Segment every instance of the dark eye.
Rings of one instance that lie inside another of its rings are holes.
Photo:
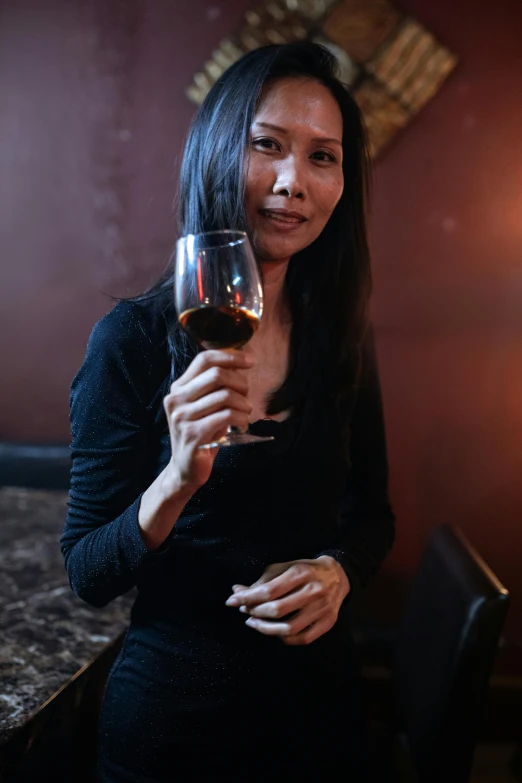
[[[274,140],[269,138],[264,137],[256,139],[252,140],[252,145],[257,147],[261,147],[262,149],[271,150],[280,150],[280,145]]]
[[[312,159],[322,162],[336,162],[336,158],[331,152],[324,150],[318,150],[312,154]]]

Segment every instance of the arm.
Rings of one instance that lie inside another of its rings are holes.
[[[370,329],[366,339],[363,353],[360,382],[351,422],[350,450],[351,468],[344,493],[341,499],[340,510],[345,535],[337,546],[320,554],[332,556],[343,568],[349,579],[351,593],[365,586],[373,574],[377,571],[394,542],[395,520],[388,496],[388,471],[384,420],[373,333]]]
[[[168,372],[168,365],[158,357],[141,321],[143,316],[138,306],[125,304],[118,306],[95,326],[89,341],[84,362],[72,385],[70,402],[72,467],[67,519],[61,538],[61,546],[72,589],[84,600],[96,606],[102,606],[132,588],[148,564],[164,552],[164,548],[154,552],[148,550],[141,533],[138,518],[141,496],[154,479],[147,408],[151,374],[155,368]],[[154,381],[159,385],[162,377],[156,371]]]
[[[252,366],[252,359],[240,351],[205,351],[197,355],[183,374],[173,382],[168,393],[161,399],[170,364],[164,328],[158,330],[147,311],[135,304],[121,303],[93,329],[83,366],[73,382],[71,397],[72,465],[69,511],[61,540],[62,551],[73,590],[83,599],[96,606],[103,606],[135,585],[169,548],[173,528],[187,501],[209,478],[218,449],[200,449],[201,445],[217,439],[231,426],[246,427],[251,406],[247,398],[248,384],[241,372]],[[152,416],[159,412],[161,422],[166,421],[170,440],[170,460],[157,477],[159,433]]]

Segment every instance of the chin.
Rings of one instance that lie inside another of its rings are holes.
[[[262,241],[254,243],[255,253],[262,262],[267,263],[279,263],[288,261],[294,255],[308,246],[309,242],[305,244],[301,243],[279,242]]]

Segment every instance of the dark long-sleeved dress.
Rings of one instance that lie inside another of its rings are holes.
[[[148,552],[139,533],[138,512],[141,495],[171,458],[169,435],[162,403],[171,369],[165,320],[151,303],[120,303],[94,327],[82,367],[73,382],[71,394],[72,468],[68,516],[60,543],[73,590],[87,602],[100,607],[137,585],[138,591],[125,641],[109,677],[100,721],[99,780],[108,783],[127,781],[227,780],[320,779],[342,769],[352,781],[363,780],[364,737],[353,648],[343,609],[334,628],[311,644],[294,648],[245,626],[245,615],[224,605],[233,584],[252,584],[269,564],[330,554],[344,566],[354,592],[363,586],[382,561],[393,541],[394,519],[388,502],[386,452],[380,394],[373,353],[366,350],[358,393],[346,414],[350,424],[340,442],[338,427],[312,397],[302,413],[279,423],[267,419],[251,425],[252,432],[275,434],[274,442],[219,450],[210,479],[188,502],[164,545]]]

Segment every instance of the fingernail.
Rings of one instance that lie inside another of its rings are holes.
[[[242,613],[247,613],[247,609],[245,605],[241,605],[239,608],[239,611]]]
[[[250,617],[245,621],[245,625],[247,625],[251,627],[255,627],[256,623],[254,618]]]
[[[230,606],[236,606],[240,603],[237,601],[236,602],[235,596],[230,596],[225,603],[225,605]]]

